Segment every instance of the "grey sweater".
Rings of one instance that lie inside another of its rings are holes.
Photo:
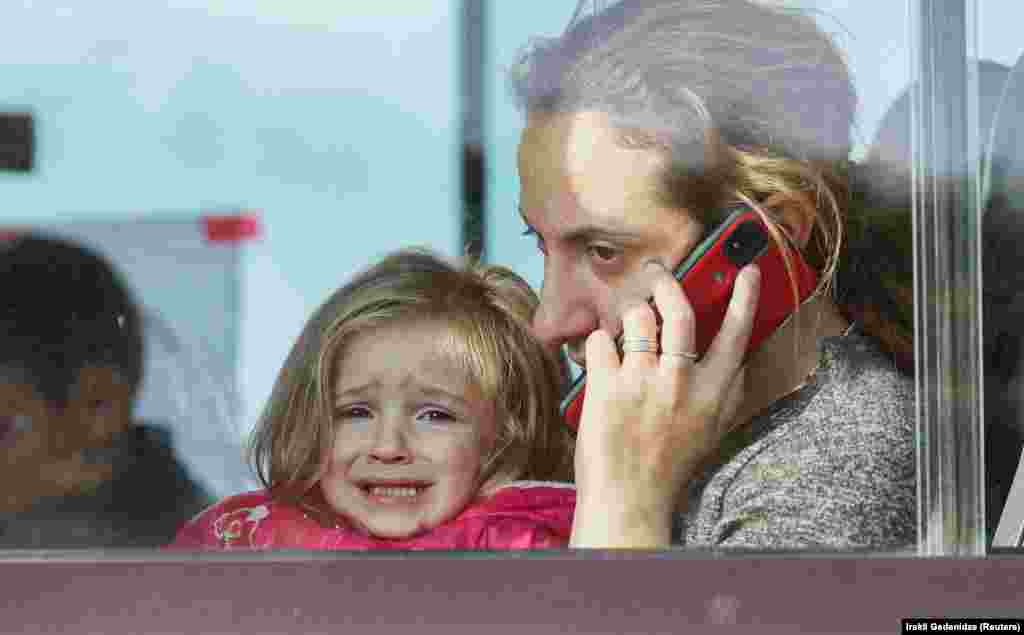
[[[845,550],[849,549],[898,550],[914,545],[916,538],[916,469],[913,380],[901,374],[870,338],[854,331],[851,335],[820,339],[820,365],[806,386],[772,405],[745,427],[725,439],[719,459],[690,484],[688,510],[676,518],[675,541],[692,548],[789,549]]]

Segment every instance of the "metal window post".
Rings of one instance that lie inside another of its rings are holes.
[[[461,0],[461,46],[459,50],[459,80],[461,92],[461,149],[460,153],[462,186],[461,207],[461,233],[460,250],[473,257],[482,259],[484,255],[486,211],[486,176],[484,128],[486,83],[484,71],[486,64],[486,0]]]
[[[982,385],[980,318],[981,279],[979,182],[976,78],[967,61],[973,57],[976,0],[910,0],[913,73],[917,78],[913,91],[913,128],[915,303],[918,444],[919,554],[927,556],[979,556],[985,553]]]

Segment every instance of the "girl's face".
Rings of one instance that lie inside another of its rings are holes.
[[[435,527],[458,515],[479,491],[482,459],[492,449],[497,432],[495,407],[451,358],[450,329],[435,323],[400,323],[362,332],[348,342],[338,363],[333,387],[334,423],[333,447],[324,455],[325,470],[319,486],[332,508],[372,535],[389,538],[405,538]]]

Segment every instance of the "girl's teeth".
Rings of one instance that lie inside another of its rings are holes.
[[[370,492],[373,496],[390,497],[412,497],[419,493],[420,488],[410,487],[371,487]]]

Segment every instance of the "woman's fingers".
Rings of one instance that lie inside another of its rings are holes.
[[[608,331],[596,330],[587,339],[585,349],[589,379],[576,450],[576,479],[584,495],[583,504],[600,497],[629,502],[629,518],[666,518],[695,471],[719,443],[726,424],[735,414],[743,389],[743,374],[737,374],[750,336],[759,288],[757,272],[748,267],[738,275],[722,329],[699,364],[684,354],[694,353],[696,333],[694,311],[678,282],[663,267],[647,266],[643,273],[646,290],[638,292],[621,313],[625,348],[622,359]],[[654,308],[637,295],[653,292],[654,303],[662,319],[660,342]]]
[[[652,282],[652,286],[654,302],[661,317],[661,349],[660,368],[673,377],[679,376],[677,370],[681,367],[691,367],[695,360],[695,329],[694,312],[679,283],[669,272],[659,265],[658,270]]]
[[[612,338],[605,330],[597,329],[588,336],[585,343],[585,353],[588,381],[595,390],[607,390],[609,380],[618,370],[620,366],[619,354]]]
[[[645,302],[635,302],[625,308],[622,315],[623,330],[622,343],[623,356],[622,361],[622,368],[627,372],[653,368],[658,364],[658,335],[656,318],[653,309]]]
[[[737,276],[727,310],[720,329],[711,343],[702,364],[711,376],[730,380],[742,364],[750,337],[756,312],[760,288],[760,272],[755,265],[747,265]]]

